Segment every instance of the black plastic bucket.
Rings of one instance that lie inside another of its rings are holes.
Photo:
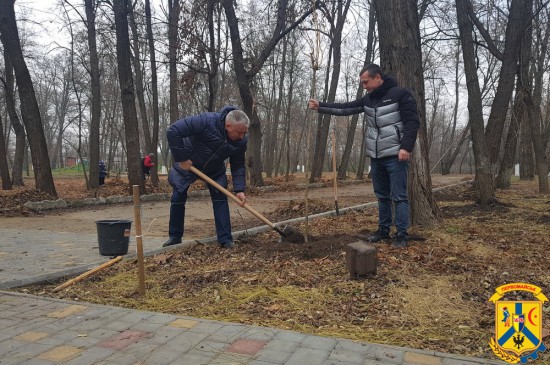
[[[128,250],[131,227],[132,220],[101,220],[96,221],[98,237],[99,249],[99,254],[106,256],[122,255],[127,254]]]

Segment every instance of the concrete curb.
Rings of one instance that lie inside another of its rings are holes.
[[[75,208],[90,206],[114,204],[118,204],[133,203],[133,197],[126,195],[118,195],[116,196],[92,198],[87,198],[79,200],[71,200],[67,201],[63,199],[38,201],[28,201],[23,205],[27,208],[36,211],[45,211],[58,209]],[[153,194],[140,195],[140,199],[144,202],[169,201],[172,195],[168,193],[155,193]],[[188,193],[189,197],[205,196],[209,196],[208,188],[203,190],[195,190]],[[264,186],[262,187],[256,188],[261,191],[271,192],[277,190],[277,186]],[[311,188],[320,188],[328,186],[323,183],[314,183],[309,186]],[[351,185],[363,183],[363,181],[349,181],[342,184],[346,185]],[[304,188],[306,184],[298,184],[296,188]]]

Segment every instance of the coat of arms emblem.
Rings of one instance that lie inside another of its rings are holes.
[[[546,346],[542,341],[542,308],[544,304],[548,300],[542,292],[541,288],[527,283],[514,283],[499,286],[489,300],[495,304],[495,336],[491,338],[490,345],[496,356],[509,363],[525,363],[530,359],[534,360],[538,358],[539,354],[547,350]],[[530,293],[538,300],[526,301],[499,300],[507,293],[514,291],[525,291]]]

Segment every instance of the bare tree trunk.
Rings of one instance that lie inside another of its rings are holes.
[[[130,9],[129,14],[129,23],[132,34],[133,56],[133,62],[135,78],[135,86],[136,94],[143,133],[145,147],[144,154],[155,153],[156,155],[156,149],[153,148],[151,138],[150,128],[147,115],[147,111],[145,101],[143,82],[143,69],[141,65],[141,54],[138,30],[133,9]],[[156,170],[154,167],[152,170]]]
[[[286,144],[285,153],[286,151],[285,160],[286,164],[285,173],[285,181],[288,181],[291,170],[292,172],[291,150],[290,146],[291,146],[290,138],[291,120],[293,99],[293,95],[295,84],[295,79],[294,75],[296,70],[297,50],[296,43],[294,40],[291,45],[292,55],[292,59],[290,63],[290,70],[288,71],[289,83],[289,89],[287,97],[285,117],[285,135],[284,140]]]
[[[217,92],[217,77],[219,61],[219,50],[216,46],[215,36],[214,19],[215,8],[218,3],[216,0],[207,0],[207,18],[209,42],[208,55],[210,59],[208,74],[208,87],[209,93],[207,110],[214,111]]]
[[[536,118],[535,107],[532,98],[531,93],[528,91],[524,93],[525,100],[531,132],[531,136],[535,155],[536,170],[538,175],[539,189],[539,193],[548,193],[550,192],[548,176],[548,163],[545,154],[545,147],[542,143],[542,137],[541,135],[539,119]]]
[[[253,61],[248,70],[245,67],[246,62],[244,56],[237,17],[235,13],[234,2],[231,0],[223,0],[222,2],[225,12],[231,39],[233,54],[233,60],[235,73],[240,96],[242,101],[243,111],[250,117],[249,137],[247,154],[251,185],[256,186],[262,186],[263,184],[261,153],[261,122],[255,104],[254,97],[252,91],[252,82],[281,39],[292,30],[296,28],[312,11],[312,9],[308,10],[293,23],[285,29],[286,18],[288,5],[288,0],[280,0],[278,4],[277,15],[277,21],[271,38],[266,41],[257,58]]]
[[[460,53],[460,45],[457,45],[455,56],[455,99],[455,104],[453,110],[453,123],[451,131],[451,135],[449,141],[449,148],[454,142],[456,130],[456,126],[458,119],[458,108],[460,95],[459,90],[459,75]],[[462,145],[465,139],[466,134],[463,134],[464,138],[461,138],[454,151],[454,152],[443,157],[441,164],[442,175],[448,175]],[[445,144],[442,145],[445,147]]]
[[[57,199],[57,195],[52,175],[48,153],[48,148],[46,143],[42,121],[31,77],[24,58],[22,50],[17,27],[13,0],[0,0],[0,37],[7,54],[14,68],[19,94],[21,105],[21,113],[26,129],[30,147],[36,186],[37,190],[44,192]]]
[[[497,167],[501,146],[503,140],[502,135],[509,105],[514,88],[514,83],[517,67],[521,38],[523,34],[523,15],[527,2],[523,0],[512,0],[510,5],[509,16],[506,30],[504,50],[502,54],[498,53],[493,54],[502,61],[497,89],[492,105],[485,133],[486,139],[489,149],[489,156],[493,171],[498,171],[494,168]],[[470,0],[465,0],[465,10],[471,19],[473,19],[487,42],[493,45],[494,41],[486,36],[489,34],[483,30],[481,24],[477,19],[473,12]]]
[[[266,176],[271,177],[274,169],[277,152],[277,147],[279,123],[280,116],[282,115],[282,102],[284,97],[285,77],[287,42],[284,38],[282,42],[283,43],[280,67],[280,72],[277,99],[273,115],[272,123],[269,127],[269,134],[266,143],[265,168]],[[274,73],[276,72],[276,68],[274,66]],[[275,175],[278,173],[275,170]]]
[[[323,8],[325,16],[328,18],[331,28],[330,34],[331,38],[330,48],[332,52],[333,63],[330,87],[326,98],[326,102],[334,102],[338,85],[340,75],[342,54],[341,50],[342,42],[342,34],[343,28],[346,22],[346,18],[351,2],[350,0],[339,0],[336,4],[334,9],[331,9],[330,14],[328,9]],[[318,123],[315,140],[310,181],[321,178],[327,149],[327,144],[331,118],[331,115],[323,115],[319,114]]]
[[[380,55],[382,67],[395,76],[400,84],[411,89],[418,103],[420,126],[418,133],[418,139],[410,164],[408,189],[411,208],[411,221],[412,225],[431,226],[440,221],[440,213],[432,192],[432,186],[429,166],[424,85],[418,12],[417,0],[375,0],[373,4],[377,13],[380,38]]]
[[[359,113],[353,116],[347,134],[346,143],[342,155],[341,162],[338,168],[338,173],[337,178],[340,180],[344,180],[347,176],[347,171],[351,154],[359,117]],[[369,11],[369,26],[367,36],[367,48],[365,53],[364,66],[366,66],[371,62],[373,50],[376,17],[374,8],[370,4]],[[364,92],[362,85],[358,85],[356,95],[356,99],[360,98]],[[365,135],[360,135],[363,140]],[[362,142],[361,146],[363,146]]]
[[[366,118],[363,119],[362,127],[362,131],[361,135],[362,135],[360,151],[359,155],[359,159],[356,177],[355,180],[363,180],[364,176],[365,166],[367,158],[366,153],[365,134],[366,136]]]
[[[514,169],[519,129],[521,122],[524,118],[525,112],[524,102],[522,92],[519,88],[519,83],[518,83],[510,120],[510,124],[508,128],[505,145],[503,158],[499,168],[498,174],[495,180],[495,187],[501,189],[509,189],[511,184],[511,179]]]
[[[152,130],[151,149],[158,157],[157,149],[159,137],[159,127],[160,123],[159,110],[158,85],[156,63],[156,58],[152,28],[150,0],[145,0],[145,9],[146,19],[147,35],[151,67],[151,80],[152,102]],[[159,181],[158,174],[158,170],[155,168],[151,170],[151,182],[153,186],[158,187]],[[157,156],[157,164],[159,160]]]
[[[477,199],[482,206],[487,206],[495,200],[494,186],[487,147],[485,140],[484,125],[482,110],[482,102],[475,62],[474,46],[472,34],[473,32],[473,27],[466,14],[466,0],[456,0],[456,9],[459,29],[463,53],[464,66],[466,77],[468,93],[469,127],[471,132],[475,163],[475,176]]]
[[[98,5],[95,0],[85,0],[86,21],[88,45],[89,50],[90,64],[91,91],[92,95],[91,106],[91,115],[89,141],[89,172],[90,178],[88,184],[89,189],[97,189],[99,186],[99,171],[100,149],[100,134],[99,134],[101,114],[101,92],[100,81],[99,60],[97,48],[96,31],[95,21],[96,17],[96,9]]]
[[[130,54],[130,45],[127,14],[128,10],[128,0],[115,0],[114,5],[115,23],[117,39],[116,50],[117,48],[117,61],[122,104],[126,143],[127,150],[126,155],[127,159],[129,186],[129,193],[131,193],[133,185],[139,185],[141,194],[145,192],[143,179],[141,175],[141,159],[140,154],[138,124],[135,103],[134,85],[133,81]]]
[[[2,120],[0,115],[0,176],[2,180],[2,190],[12,190],[12,183],[10,178],[6,147]]]
[[[546,156],[546,148],[544,134],[544,128],[541,115],[541,99],[545,59],[548,47],[548,41],[550,32],[550,28],[547,24],[544,39],[540,33],[540,26],[536,26],[537,35],[536,39],[538,53],[534,55],[534,76],[523,78],[520,83],[524,91],[523,95],[525,99],[529,121],[534,152],[539,185],[539,193],[549,193],[550,190],[548,178],[549,164],[550,159]],[[526,59],[532,59],[532,54],[531,50],[533,34],[533,24],[532,20],[533,6],[533,0],[526,0],[526,10],[524,14],[524,20],[525,38],[522,46],[529,49]],[[531,93],[531,80],[533,80],[533,92]],[[536,19],[539,20],[538,14]]]
[[[178,82],[177,69],[178,33],[178,25],[181,8],[179,0],[168,0],[168,41],[169,57],[170,101],[170,123],[174,122],[180,118],[178,107],[178,103],[177,86]]]
[[[521,120],[520,131],[519,155],[520,163],[520,180],[533,180],[535,176],[534,154],[533,149],[532,143],[531,132],[528,118],[524,118]]]
[[[13,161],[12,172],[12,184],[15,186],[24,186],[23,173],[23,169],[26,146],[26,139],[25,130],[19,119],[16,111],[14,87],[15,82],[13,72],[13,67],[9,57],[4,49],[5,74],[6,80],[2,79],[5,90],[6,100],[6,107],[11,124],[16,136],[15,152]]]

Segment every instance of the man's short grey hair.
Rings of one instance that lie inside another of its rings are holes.
[[[227,114],[226,119],[228,122],[229,120],[231,124],[243,124],[248,128],[250,125],[250,121],[247,115],[243,111],[239,110],[232,110]]]

